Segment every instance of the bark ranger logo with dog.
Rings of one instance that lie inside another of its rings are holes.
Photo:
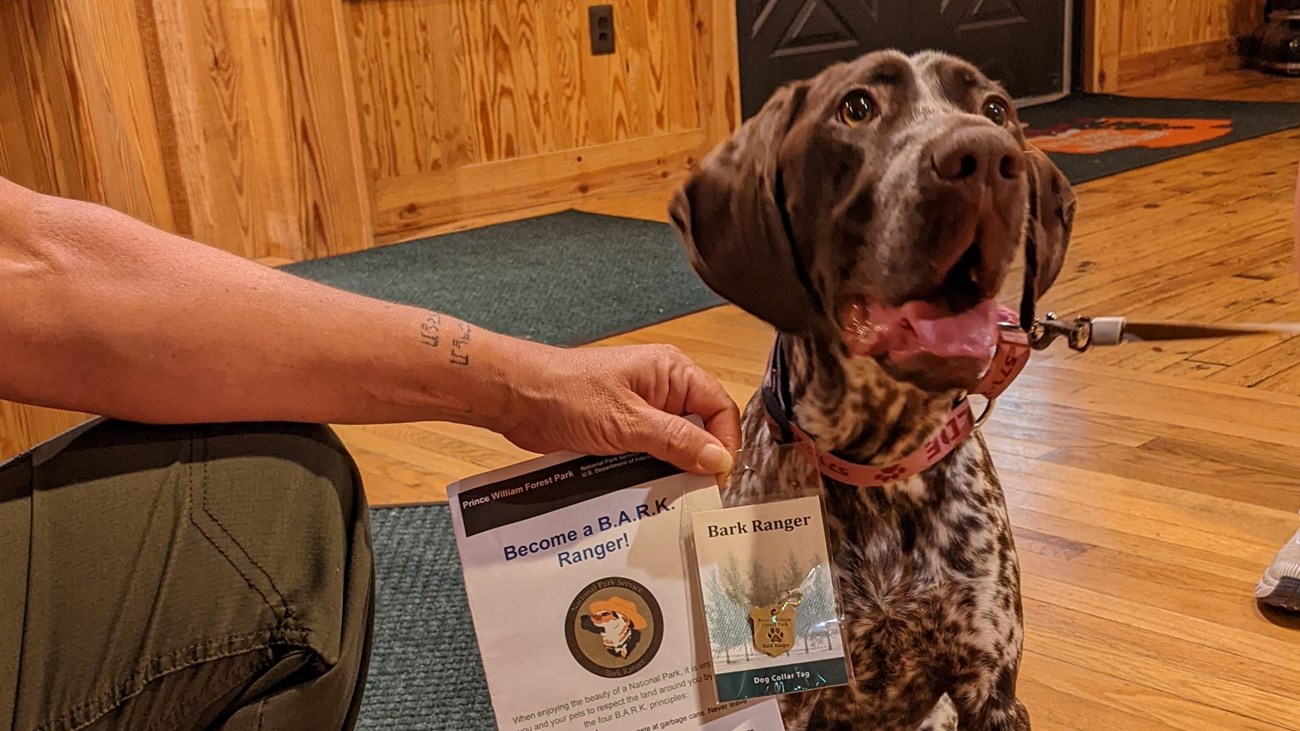
[[[634,581],[620,577],[609,577],[592,583],[583,589],[570,604],[565,619],[565,631],[567,644],[575,660],[587,671],[604,678],[623,678],[639,672],[654,659],[662,642],[663,620],[659,604],[649,589]]]

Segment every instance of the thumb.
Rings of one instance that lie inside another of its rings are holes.
[[[638,433],[630,435],[634,450],[645,452],[694,474],[714,476],[731,472],[734,458],[728,451],[713,435],[680,416],[675,416],[647,406],[636,421]]]

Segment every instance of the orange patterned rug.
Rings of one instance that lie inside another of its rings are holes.
[[[1146,99],[1101,95],[1075,95],[1053,103],[1021,109],[1021,118],[1033,143],[1053,157],[1073,183],[1079,183],[1266,134],[1300,126],[1300,104],[1276,103],[1217,102],[1196,100]]]

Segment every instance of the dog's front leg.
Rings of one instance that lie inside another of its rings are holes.
[[[963,697],[970,697],[959,690],[956,696],[958,722],[956,727],[962,731],[1030,731],[1031,727],[1028,711],[1021,701],[1012,694],[996,692],[986,697],[983,703],[978,705],[962,701]]]
[[[1012,699],[1011,703],[1006,707],[995,709],[986,708],[984,712],[973,716],[968,723],[964,715],[959,718],[958,728],[962,731],[1030,731],[1031,727],[1029,715],[1027,709],[1019,699]]]

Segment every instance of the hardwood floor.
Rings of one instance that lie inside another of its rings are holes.
[[[1250,593],[1261,572],[1300,522],[1300,338],[1261,337],[1167,345],[1137,344],[1076,355],[1060,349],[1038,355],[984,427],[1005,486],[1023,569],[1027,642],[1021,688],[1037,729],[1116,730],[1300,729],[1300,624],[1261,614]],[[1065,273],[1045,303],[1059,313],[1224,321],[1300,321],[1300,283],[1292,266],[1291,207],[1300,148],[1300,132],[1292,130],[1082,185],[1077,231]],[[527,456],[493,435],[452,425],[413,425],[339,428],[358,459],[376,505],[441,501],[447,482]],[[767,327],[729,306],[608,339],[599,345],[663,342],[676,344],[723,381],[737,402],[747,401],[758,382],[772,334]],[[1193,80],[1184,90],[1142,90],[1145,94],[1300,100],[1300,83],[1243,73]],[[588,210],[661,220],[668,188],[596,201]]]

